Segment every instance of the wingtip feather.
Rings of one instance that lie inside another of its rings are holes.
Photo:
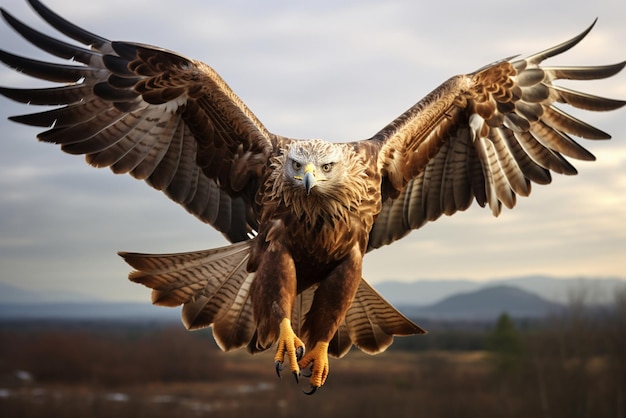
[[[565,52],[575,46],[585,38],[593,28],[599,18],[595,18],[591,25],[584,30],[584,31],[570,39],[555,46],[542,51],[538,53],[532,55],[526,58],[526,62],[531,62],[537,64],[546,59],[559,54]]]

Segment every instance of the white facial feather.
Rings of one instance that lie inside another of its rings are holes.
[[[312,163],[315,168],[315,175],[318,181],[318,186],[323,187],[326,182],[332,179],[340,181],[345,173],[345,168],[343,164],[345,156],[340,144],[335,144],[320,140],[312,140],[310,141],[304,141],[294,142],[287,151],[287,157],[285,163],[285,174],[288,179],[299,181],[302,177],[305,166]]]

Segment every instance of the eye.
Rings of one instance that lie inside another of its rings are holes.
[[[292,166],[294,170],[298,171],[302,168],[302,164],[299,162],[294,160],[293,162],[292,160]]]
[[[333,164],[331,163],[327,163],[323,165],[322,164],[322,168],[321,166],[323,172],[327,173],[331,171],[333,167]]]

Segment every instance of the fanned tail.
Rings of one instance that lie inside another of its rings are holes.
[[[137,271],[130,272],[129,279],[152,289],[152,304],[171,307],[183,305],[182,318],[185,327],[191,330],[212,326],[214,338],[221,349],[226,351],[247,346],[250,352],[258,352],[270,347],[257,347],[255,340],[256,329],[249,292],[255,274],[246,271],[251,244],[251,240],[211,250],[171,254],[147,254],[120,252],[120,256]],[[329,354],[338,357],[344,356],[353,344],[366,353],[375,354],[383,351],[392,344],[394,335],[405,335],[422,334],[426,332],[398,311],[369,285],[365,280],[361,279],[356,295],[346,315],[329,346]],[[310,308],[317,288],[317,284],[297,295],[292,315],[292,325],[296,334],[300,336],[306,314]]]
[[[249,292],[255,274],[247,272],[246,267],[252,241],[245,241],[235,244],[210,250],[172,254],[145,254],[121,252],[118,254],[137,271],[130,272],[129,279],[134,282],[140,283],[152,289],[152,304],[172,307],[183,305],[182,319],[186,329],[196,329],[212,326],[214,338],[221,349],[227,351],[245,346],[250,342],[255,330],[255,326]]]
[[[329,354],[339,358],[344,356],[350,349],[354,345],[364,352],[370,354],[376,354],[384,351],[392,344],[394,335],[402,336],[427,333],[426,331],[402,314],[388,302],[362,278],[355,296],[344,318],[329,345]],[[292,316],[292,324],[296,333],[300,335],[306,313],[310,308],[317,286],[312,286],[298,295]]]

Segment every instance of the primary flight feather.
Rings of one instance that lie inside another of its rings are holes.
[[[0,87],[0,94],[20,102],[38,105],[59,105],[51,110],[10,118],[16,122],[48,128],[38,139],[59,145],[67,153],[85,155],[88,164],[144,180],[224,235],[233,245],[216,249],[176,254],[119,253],[134,269],[129,279],[152,288],[152,302],[164,306],[182,306],[183,323],[190,329],[212,326],[215,340],[224,351],[245,346],[251,353],[265,350],[276,344],[275,366],[279,375],[286,356],[290,371],[298,378],[301,369],[310,367],[312,392],[324,384],[328,374],[328,354],[341,357],[354,345],[371,354],[385,350],[395,335],[424,334],[424,330],[402,315],[369,286],[360,273],[365,253],[399,239],[428,222],[467,209],[474,200],[499,215],[502,205],[512,209],[518,196],[528,196],[532,183],[548,184],[552,173],[573,174],[577,172],[566,157],[591,161],[594,156],[571,138],[609,139],[606,133],[562,111],[560,103],[587,110],[606,111],[622,107],[626,102],[595,96],[552,84],[556,79],[585,80],[607,78],[619,72],[626,63],[591,67],[543,66],[544,60],[574,47],[592,28],[566,42],[523,59],[505,59],[469,74],[452,77],[368,140],[343,143],[295,140],[269,132],[210,66],[159,47],[127,42],[113,42],[75,26],[35,0],[27,1],[50,26],[85,46],[71,44],[39,32],[2,10],[5,21],[28,41],[52,55],[75,61],[67,64],[44,63],[0,50],[0,61],[28,75],[61,84],[56,87],[29,89]]]

